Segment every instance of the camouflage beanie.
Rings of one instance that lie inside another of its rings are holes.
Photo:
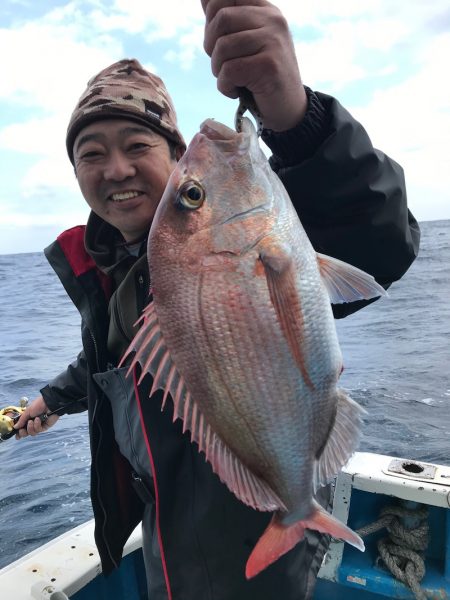
[[[76,137],[82,128],[93,122],[101,119],[120,118],[130,119],[145,125],[158,132],[184,150],[186,145],[177,125],[176,113],[171,99],[164,84],[160,78],[144,69],[136,59],[124,59],[108,67],[89,80],[86,90],[80,98],[72,114],[67,131],[66,146],[70,160],[74,164],[73,145]]]

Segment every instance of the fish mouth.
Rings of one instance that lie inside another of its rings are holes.
[[[224,141],[234,141],[240,137],[239,133],[227,126],[219,122],[212,119],[207,119],[200,125],[200,133],[206,137],[211,140]]]
[[[249,150],[252,140],[252,131],[244,128],[240,133],[223,124],[212,119],[207,119],[201,124],[199,134],[201,139],[202,136],[211,142],[227,154],[241,156],[246,154]]]
[[[238,144],[239,146],[243,145],[247,146],[249,136],[247,132],[243,133],[239,133],[230,127],[212,119],[206,119],[200,126],[200,133],[210,140],[216,142],[226,142]]]

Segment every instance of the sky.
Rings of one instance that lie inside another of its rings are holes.
[[[232,127],[237,101],[225,98],[218,92],[203,45],[204,18],[200,0],[74,0],[70,2],[47,0],[2,0],[0,19],[0,54],[2,61],[0,92],[0,254],[41,251],[64,229],[86,221],[88,209],[78,189],[74,173],[65,151],[65,134],[70,115],[89,78],[118,59],[134,57],[164,80],[175,103],[180,127],[188,142],[204,119],[212,116]],[[304,83],[316,90],[333,95],[365,126],[375,146],[388,154],[403,166],[406,176],[409,206],[418,220],[450,219],[450,79],[447,74],[450,51],[450,8],[447,0],[343,0],[274,0],[289,22]]]

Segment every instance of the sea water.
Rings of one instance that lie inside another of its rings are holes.
[[[336,323],[346,366],[340,382],[367,411],[360,450],[449,464],[450,457],[450,221],[422,222],[422,239],[420,255],[406,275],[389,289],[389,296]],[[8,563],[54,537],[92,517],[89,495],[89,472],[90,458],[86,412],[63,417],[45,434],[19,441],[12,439],[0,445],[0,567]],[[45,384],[74,360],[80,349],[80,318],[42,253],[0,256],[0,407],[18,403],[20,396],[35,397]]]

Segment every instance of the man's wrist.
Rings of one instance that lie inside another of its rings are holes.
[[[300,163],[309,158],[314,154],[328,135],[328,122],[329,122],[327,110],[316,94],[309,88],[305,86],[305,90],[308,100],[308,104],[306,112],[303,118],[297,125],[286,131],[278,132],[268,129],[264,129],[262,135],[263,140],[273,153],[273,160],[276,166],[289,166]]]

